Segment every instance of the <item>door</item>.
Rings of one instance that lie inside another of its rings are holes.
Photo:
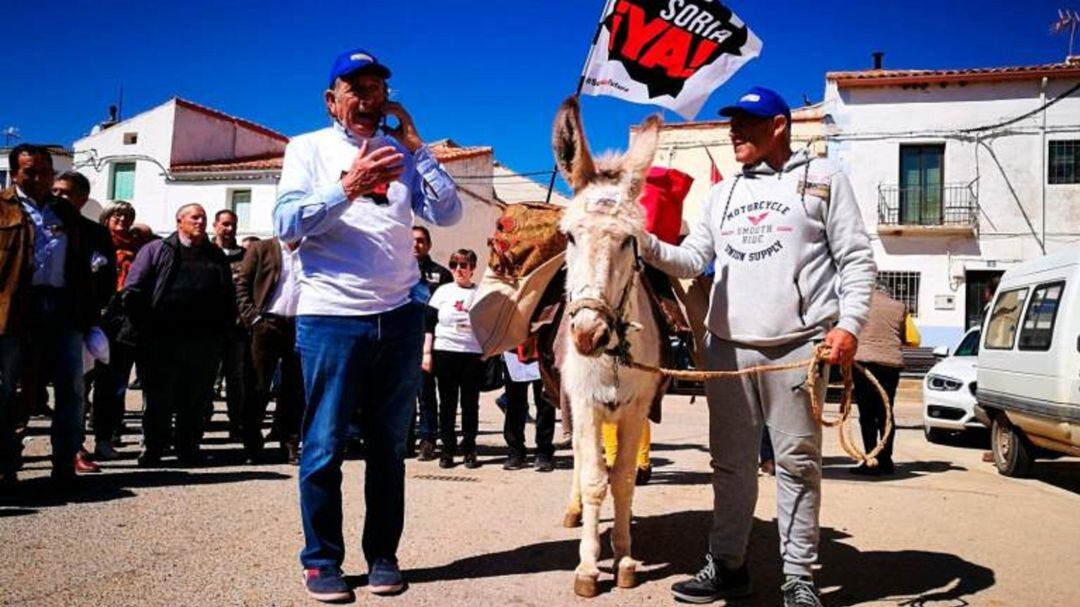
[[[992,299],[1003,271],[966,271],[965,276],[965,330],[975,327],[981,327],[987,307]]]
[[[926,145],[900,145],[900,156],[899,216],[901,224],[910,225],[941,225],[943,221],[943,168],[944,144],[930,144]]]

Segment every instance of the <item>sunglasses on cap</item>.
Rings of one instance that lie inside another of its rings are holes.
[[[454,270],[459,268],[468,269],[472,269],[472,265],[467,262],[461,261],[452,261],[448,263],[450,270]]]

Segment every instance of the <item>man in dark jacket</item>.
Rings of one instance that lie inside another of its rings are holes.
[[[233,328],[227,337],[220,371],[215,384],[215,392],[220,394],[220,387],[224,381],[226,406],[230,438],[241,439],[242,413],[243,404],[248,400],[248,393],[251,389],[250,360],[251,335],[238,317]],[[215,213],[213,225],[213,243],[223,251],[232,272],[234,283],[246,250],[237,242],[238,216],[230,209],[221,209]]]
[[[51,194],[54,174],[51,157],[46,148],[24,144],[14,147],[9,156],[13,186],[0,194],[0,293],[0,480],[6,484],[14,484],[18,450],[14,432],[15,417],[15,386],[23,371],[30,371],[31,385],[23,385],[31,394],[36,393],[36,381],[53,383],[56,404],[52,423],[53,479],[64,484],[73,480],[82,438],[83,407],[83,340],[85,332],[100,321],[100,304],[93,295],[95,260],[75,208]]]
[[[276,238],[251,243],[235,278],[240,317],[250,331],[254,382],[250,395],[245,401],[242,429],[244,445],[249,463],[261,462],[264,441],[262,423],[269,400],[272,380],[280,363],[281,378],[275,412],[275,427],[288,463],[296,465],[300,462],[298,448],[302,413],[304,408],[303,380],[295,338],[295,321],[300,267],[297,251],[301,243],[285,243]]]
[[[91,257],[92,291],[87,294],[98,310],[104,311],[113,295],[117,278],[116,253],[109,232],[104,226],[83,216],[81,212],[89,200],[90,186],[89,180],[78,171],[68,170],[57,176],[52,187],[52,195],[67,202],[79,213],[78,222]],[[95,407],[93,413],[95,432],[99,440],[106,436],[111,437],[111,429],[121,423],[123,411],[113,412],[100,411]],[[77,472],[100,472],[99,466],[90,459],[85,447],[81,446],[75,464]],[[84,402],[88,405],[92,385],[95,385],[95,364],[84,369]],[[108,441],[95,440],[95,457],[108,454],[115,456]]]
[[[138,462],[142,467],[153,467],[159,464],[169,439],[172,413],[176,414],[175,447],[182,466],[200,463],[199,445],[203,429],[203,406],[211,396],[215,374],[220,363],[226,334],[232,328],[236,313],[236,300],[230,269],[223,252],[209,241],[206,234],[206,212],[199,204],[186,204],[176,212],[177,231],[166,238],[146,245],[138,253],[127,277],[122,295],[124,312],[129,315],[138,332],[139,363],[147,402],[143,417],[144,443]]]
[[[418,430],[415,422],[410,428],[410,434],[418,434],[419,442],[419,461],[429,461],[435,459],[435,444],[438,428],[438,406],[435,376],[429,372],[423,370],[421,388],[418,398]],[[412,230],[414,255],[418,263],[422,280],[426,283],[430,295],[441,285],[453,282],[453,277],[448,269],[431,259],[430,254],[432,243],[429,230],[423,226],[415,225]],[[433,333],[435,320],[429,313],[424,330],[428,333]],[[411,449],[415,443],[411,435],[406,445]]]

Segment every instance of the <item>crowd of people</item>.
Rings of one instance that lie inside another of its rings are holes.
[[[299,243],[251,236],[237,240],[237,215],[226,208],[215,212],[209,232],[207,212],[197,203],[178,208],[175,231],[161,239],[137,220],[134,206],[123,199],[106,204],[97,223],[79,214],[89,199],[90,182],[74,170],[52,176],[52,158],[46,149],[26,144],[12,149],[13,192],[34,229],[11,242],[16,249],[25,246],[29,271],[13,280],[3,298],[8,315],[0,345],[3,354],[4,424],[3,481],[14,486],[30,418],[36,414],[52,416],[53,480],[67,483],[78,473],[100,472],[102,463],[119,458],[125,435],[126,394],[134,371],[143,391],[140,467],[158,467],[171,449],[179,466],[203,463],[202,439],[223,383],[228,436],[242,445],[246,464],[265,463],[264,445],[270,438],[280,444],[280,459],[298,466],[305,395],[300,360],[296,346],[296,319],[300,277]],[[413,226],[413,254],[431,295],[426,314],[421,385],[407,454],[451,468],[459,451],[466,467],[477,467],[476,442],[483,362],[467,316],[475,291],[476,252],[458,249],[448,261],[449,270],[430,259],[431,236],[427,227]],[[524,431],[530,384],[537,409],[537,470],[553,470],[555,407],[542,393],[535,355],[514,354],[506,362],[515,369],[499,402],[506,413],[507,469],[521,468],[526,458]],[[263,431],[270,401],[276,402],[269,436]],[[13,257],[4,256],[13,271],[23,270]],[[53,409],[48,408],[47,384],[53,385]],[[86,448],[87,429],[93,434],[93,448]],[[461,431],[456,431],[460,403]]]

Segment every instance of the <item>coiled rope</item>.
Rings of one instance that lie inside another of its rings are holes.
[[[825,427],[837,427],[840,444],[846,455],[872,469],[878,465],[877,457],[885,446],[886,440],[893,430],[892,403],[887,393],[873,374],[857,362],[841,366],[843,389],[838,417],[834,419],[825,419],[822,400],[817,389],[822,378],[822,368],[829,359],[832,349],[822,342],[815,347],[814,356],[804,360],[774,365],[762,365],[735,371],[695,371],[661,368],[628,360],[620,361],[623,366],[676,379],[695,381],[732,378],[800,368],[806,368],[806,389],[810,395],[811,412],[816,422]],[[875,447],[868,453],[863,452],[852,439],[850,425],[853,385],[853,368],[863,374],[877,390],[885,406],[885,428]]]

